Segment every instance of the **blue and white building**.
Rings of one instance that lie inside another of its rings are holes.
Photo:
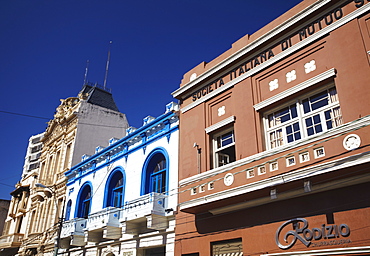
[[[65,173],[67,180],[67,191],[65,209],[65,220],[62,226],[59,252],[68,255],[123,255],[127,256],[174,255],[174,238],[175,219],[174,215],[177,205],[179,121],[178,114],[178,105],[172,102],[166,105],[166,113],[156,118],[149,116],[143,119],[143,127],[137,128],[129,127],[125,137],[120,139],[112,138],[106,148],[97,146],[94,156],[84,155],[81,162]]]

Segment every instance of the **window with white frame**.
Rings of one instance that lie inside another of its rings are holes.
[[[294,142],[301,139],[321,133],[338,126],[342,124],[342,117],[337,92],[335,87],[311,95],[307,95],[286,106],[269,113],[265,114],[265,126],[267,142],[267,147],[270,149]]]
[[[236,160],[235,149],[235,137],[233,128],[228,128],[228,129],[221,131],[223,132],[216,133],[213,137],[213,149],[214,167],[219,167],[235,161]]]

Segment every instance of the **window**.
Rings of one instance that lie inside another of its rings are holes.
[[[315,158],[325,157],[323,156],[325,156],[325,152],[323,147],[319,147],[321,148],[315,148],[314,150],[314,154]]]
[[[270,165],[270,170],[271,172],[274,171],[278,170],[278,163],[276,160],[275,162],[271,162]]]
[[[232,129],[228,129],[226,130],[221,132],[214,135],[213,138],[213,150],[214,164],[214,168],[219,167],[235,161],[236,160],[235,147],[235,139],[234,130]]]
[[[214,189],[214,182],[210,182],[209,184],[208,182],[208,190],[210,190]]]
[[[145,194],[153,192],[159,193],[163,193],[167,191],[167,187],[168,163],[167,159],[165,156],[166,152],[162,149],[158,149],[153,152],[147,159],[146,163],[144,165],[144,172],[143,179],[144,177],[143,185],[142,194]]]
[[[267,145],[269,149],[281,146],[326,131],[342,124],[342,117],[338,99],[336,88],[332,88],[310,96],[299,99],[294,103],[270,113],[265,116],[265,124],[267,135]]]
[[[73,201],[69,200],[66,207],[65,219],[67,222],[70,218],[71,209],[72,205],[72,202]]]
[[[299,155],[300,161],[301,163],[306,162],[310,160],[309,156],[309,152],[304,152]]]
[[[265,166],[261,165],[263,166],[258,166],[257,169],[258,175],[261,175],[266,173],[266,169]]]
[[[211,255],[214,256],[224,256],[228,255],[239,256],[243,256],[242,239],[232,239],[234,240],[229,240],[214,242],[211,243],[211,247],[212,251]]]
[[[254,170],[255,169],[250,169],[246,171],[247,177],[247,178],[251,178],[255,177]]]
[[[77,208],[77,213],[76,217],[83,218],[87,218],[89,213],[90,213],[91,199],[91,186],[88,184],[84,184],[81,189],[80,193],[77,200],[78,200],[78,205],[77,203],[78,210]]]
[[[197,194],[197,187],[193,187],[192,189],[191,187],[191,195],[193,195]]]
[[[124,179],[122,171],[118,169],[118,170],[113,171],[109,178],[108,179],[106,190],[105,206],[108,207],[110,206],[119,208],[123,206],[124,200]]]
[[[286,160],[286,165],[287,167],[292,166],[296,164],[295,157],[293,156],[289,156],[291,157],[287,157]]]

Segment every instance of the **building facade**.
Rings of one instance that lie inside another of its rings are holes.
[[[370,157],[369,153],[370,133],[370,86],[370,24],[370,1],[359,0],[349,1],[305,0],[252,35],[247,35],[234,43],[230,49],[209,63],[203,62],[185,74],[179,89],[172,93],[180,102],[179,205],[176,221],[175,254],[179,256],[268,255],[370,255],[370,179]]]
[[[3,234],[0,238],[0,248],[2,248],[4,253],[7,252],[12,253],[10,255],[17,253],[23,239],[24,234],[27,232],[25,223],[29,222],[28,221],[29,214],[26,214],[31,205],[31,200],[29,200],[30,192],[30,187],[34,182],[39,173],[40,159],[43,142],[42,144],[43,133],[41,133],[30,137],[26,152],[21,181],[15,185],[16,189],[11,192],[12,198],[5,218]]]
[[[16,190],[12,192],[12,200],[6,224],[11,224],[3,234],[0,240],[10,239],[12,243],[1,244],[1,248],[19,248],[18,255],[52,255],[54,250],[54,241],[57,234],[57,224],[64,205],[66,179],[64,174],[72,165],[76,164],[84,153],[93,152],[92,147],[96,145],[104,145],[111,137],[122,137],[128,126],[126,116],[119,112],[111,93],[96,86],[84,85],[78,96],[61,100],[61,104],[57,108],[53,119],[49,122],[40,142],[38,151],[41,147],[41,152],[34,153],[26,156],[25,170],[20,181],[16,186]],[[32,158],[37,157],[37,166],[32,165],[36,160]]]
[[[166,106],[166,113],[156,118],[149,116],[145,118],[143,126],[137,129],[132,127],[127,128],[127,135],[120,139],[111,138],[108,147],[97,147],[95,155],[85,155],[80,163],[74,166],[66,172],[67,182],[65,220],[60,234],[59,253],[63,255],[124,255],[129,256],[174,255],[174,237],[175,221],[174,212],[177,206],[178,158],[178,104],[171,103]]]

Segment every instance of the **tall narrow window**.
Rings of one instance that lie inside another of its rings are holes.
[[[106,197],[105,206],[108,207],[110,206],[119,208],[123,206],[124,198],[124,177],[121,171],[116,169],[108,179],[108,181],[106,191]]]
[[[66,209],[65,219],[67,222],[70,218],[71,209],[72,205],[72,201],[70,199],[67,204]]]
[[[64,168],[65,169],[69,167],[69,163],[71,151],[71,144],[68,144],[67,146],[65,155]]]
[[[298,140],[324,132],[342,124],[342,117],[337,92],[335,87],[328,89],[305,98],[297,99],[295,103],[277,110],[266,115],[265,118],[265,124],[267,143],[267,148],[273,148],[297,141]]]
[[[214,167],[219,167],[235,161],[236,160],[235,149],[235,139],[234,130],[231,128],[215,134],[213,137],[213,149]]]
[[[78,202],[77,207],[78,207],[77,212],[77,216],[75,217],[83,218],[87,218],[89,213],[90,213],[91,199],[91,186],[87,184],[82,187],[82,188],[78,198]]]
[[[168,173],[167,167],[168,163],[166,158],[164,154],[160,152],[156,152],[149,156],[147,164],[144,166],[145,170],[145,178],[143,186],[144,189],[143,194],[151,193],[152,192],[163,193],[167,191],[167,171]]]

